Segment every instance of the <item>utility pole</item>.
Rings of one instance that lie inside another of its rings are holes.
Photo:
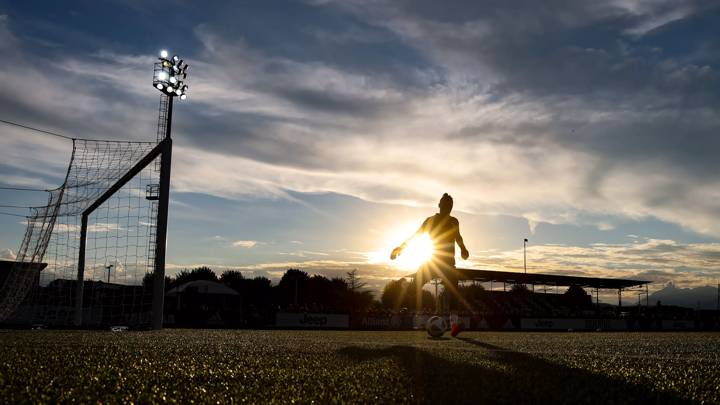
[[[524,271],[526,275],[527,273],[527,262],[526,249],[528,241],[528,239],[526,238],[524,238],[524,246],[523,250],[524,256]]]

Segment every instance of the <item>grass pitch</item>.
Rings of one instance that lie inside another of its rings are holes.
[[[0,331],[0,403],[75,402],[130,402],[227,403],[231,402],[372,403],[426,402],[443,403],[528,403],[549,402],[572,403],[627,403],[720,402],[720,333],[565,333],[465,332],[458,338],[429,339],[424,332],[163,330],[158,332]]]

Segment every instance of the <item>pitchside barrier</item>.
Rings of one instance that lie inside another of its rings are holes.
[[[606,330],[625,330],[629,329],[627,321],[622,319],[560,319],[528,318],[524,318],[520,320],[520,329],[527,330],[595,330],[599,329]]]
[[[525,330],[614,330],[622,331],[627,330],[634,330],[638,331],[642,330],[681,331],[704,330],[718,330],[718,322],[706,322],[698,320],[666,320],[632,319],[536,319],[524,318],[520,320],[520,329]]]
[[[359,322],[353,322],[353,327],[360,329],[381,330],[393,330],[406,329],[405,317],[398,314],[387,316],[378,315],[368,316],[363,316],[359,317]]]
[[[415,315],[413,318],[413,329],[419,330],[423,330],[426,328],[426,324],[429,319],[435,315],[429,315],[423,314],[421,315]],[[472,325],[472,321],[471,317],[467,316],[461,316],[463,317],[458,317],[458,321],[465,325]],[[445,320],[447,325],[450,325],[451,320],[449,315],[441,315]]]
[[[350,327],[349,315],[345,314],[304,313],[298,313],[280,312],[276,314],[275,326],[279,328],[299,328],[322,329],[346,329]]]

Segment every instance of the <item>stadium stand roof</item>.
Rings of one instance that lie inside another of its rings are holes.
[[[511,272],[458,268],[457,271],[460,275],[460,280],[466,281],[470,280],[484,282],[497,282],[513,284],[523,284],[546,285],[568,286],[575,285],[582,287],[598,288],[605,289],[621,289],[640,286],[651,283],[650,281],[589,277],[548,274],[530,273]]]
[[[12,269],[14,265],[18,265],[25,268],[31,268],[37,271],[40,271],[49,265],[46,263],[24,263],[18,262],[11,260],[0,259],[0,271],[8,271]]]
[[[11,260],[0,260],[0,287],[4,287],[4,282],[10,272],[13,268],[18,269],[29,270],[35,272],[39,274],[41,271],[47,267],[47,263],[24,263],[18,262]]]

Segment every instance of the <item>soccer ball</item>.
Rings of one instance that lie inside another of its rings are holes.
[[[426,329],[429,335],[434,338],[441,337],[447,329],[447,324],[444,318],[437,316],[433,316],[427,321],[426,325]]]

